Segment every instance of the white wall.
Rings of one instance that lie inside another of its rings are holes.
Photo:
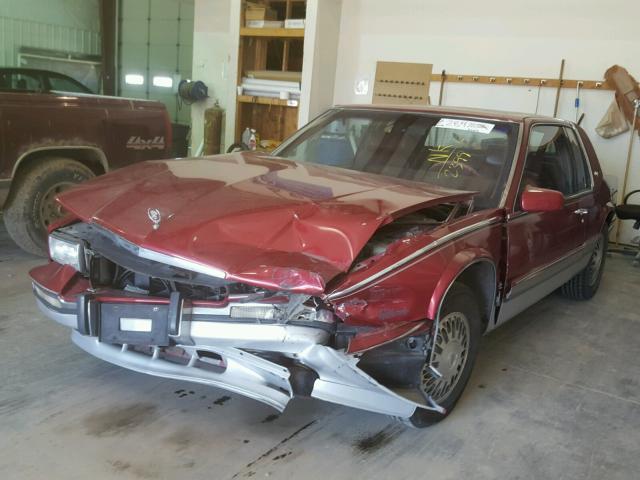
[[[195,9],[193,65],[192,79],[204,81],[209,88],[209,100],[192,105],[192,153],[200,146],[203,138],[204,114],[205,109],[214,105],[217,99],[227,112],[224,124],[223,140],[227,146],[233,143],[235,116],[235,84],[236,80],[239,24],[240,0],[195,0]]]
[[[307,0],[305,40],[304,45],[304,59],[302,73],[302,90],[298,120],[300,127],[333,105],[335,75],[336,69],[342,0]]]
[[[445,70],[454,73],[504,76],[524,76],[557,78],[561,59],[566,58],[565,79],[601,80],[606,69],[616,63],[623,66],[640,80],[640,35],[639,30],[640,2],[624,0],[541,0],[534,2],[507,0],[458,0],[449,2],[437,0],[345,0],[342,9],[334,99],[335,103],[370,103],[376,60],[432,63],[434,72]],[[445,86],[444,105],[481,107],[529,112],[535,112],[537,88],[484,85],[451,84]],[[605,141],[593,131],[614,97],[612,91],[583,91],[581,102],[585,116],[582,124],[594,143],[605,173],[616,176],[622,183],[629,133]],[[566,89],[562,91],[558,117],[574,120],[575,91]],[[633,160],[627,189],[640,188],[640,142],[636,134]],[[538,113],[552,115],[556,90],[548,88],[541,91]],[[354,81],[365,76],[371,80],[369,96],[357,96],[354,92]],[[439,86],[435,81],[430,90],[431,101],[437,103]],[[628,241],[632,235],[630,222],[625,222],[622,239]]]

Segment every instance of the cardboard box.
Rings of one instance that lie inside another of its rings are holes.
[[[378,61],[376,71],[372,103],[377,104],[416,105],[429,105],[429,88],[432,69],[432,64],[426,64],[395,62],[384,62]]]
[[[284,23],[284,28],[301,29],[305,28],[305,19],[286,19]]]
[[[283,21],[271,20],[246,20],[245,25],[248,28],[282,28],[284,23]]]
[[[262,20],[277,20],[277,12],[265,5],[254,3],[248,2],[245,9],[245,21]]]

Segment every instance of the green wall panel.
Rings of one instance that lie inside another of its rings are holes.
[[[86,54],[100,54],[100,31],[98,11],[98,0],[0,0],[0,66],[18,66],[18,53],[21,47],[28,47]]]

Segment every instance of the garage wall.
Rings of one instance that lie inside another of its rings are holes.
[[[0,0],[0,66],[17,66],[19,47],[26,47],[50,49],[68,52],[99,55],[100,49],[99,0],[19,0]]]
[[[173,122],[190,125],[190,106],[179,103],[176,94],[180,78],[191,78],[193,46],[194,0],[121,0],[119,4],[119,56],[118,75],[119,95],[126,97],[151,99],[161,101],[166,105]],[[167,76],[173,78],[173,86],[169,88],[152,85],[153,76]],[[144,83],[140,85],[130,85],[125,82],[126,74],[138,74],[144,76]]]

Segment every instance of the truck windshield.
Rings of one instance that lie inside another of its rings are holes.
[[[427,183],[453,189],[478,192],[474,202],[476,209],[494,208],[499,205],[512,164],[518,133],[518,124],[484,119],[395,111],[356,109],[333,109],[310,123],[272,153],[276,156],[299,161],[340,167],[348,169]]]

